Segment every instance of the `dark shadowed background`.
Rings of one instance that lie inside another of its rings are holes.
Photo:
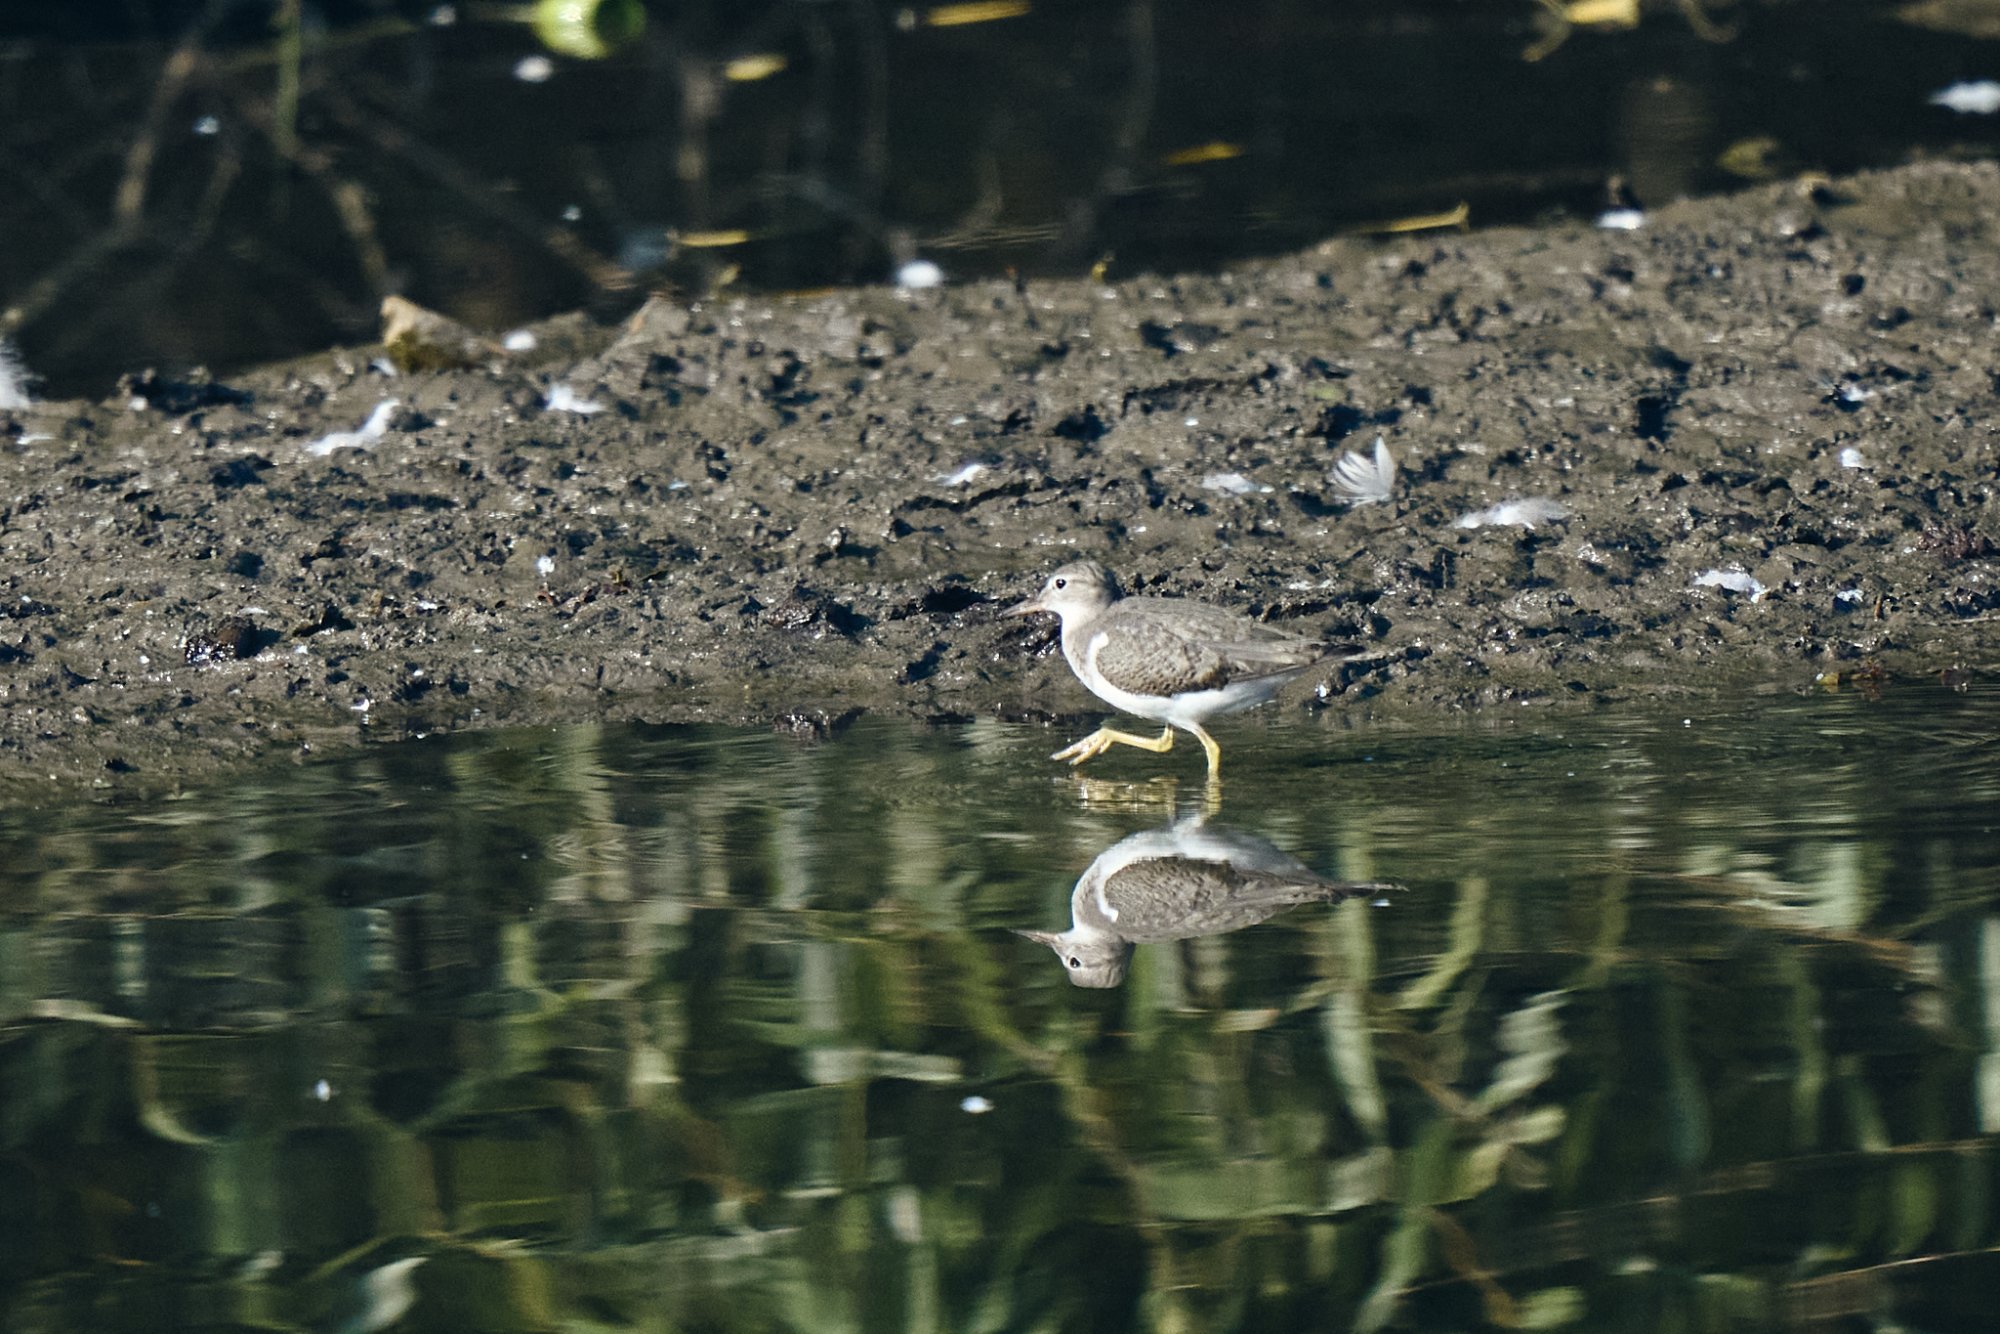
[[[599,24],[639,13],[644,26],[596,59],[554,51],[538,33],[574,51],[598,30],[535,28],[518,4],[179,0],[175,3],[12,6],[0,13],[0,322],[50,396],[99,395],[127,370],[235,367],[375,337],[379,298],[396,291],[491,331],[578,306],[618,315],[651,289],[784,289],[886,281],[911,257],[935,261],[947,276],[1185,270],[1466,206],[1472,224],[1596,212],[1617,193],[1646,205],[1768,177],[1994,152],[1995,118],[1929,104],[1946,86],[2000,75],[2000,7],[1985,0],[1580,0],[1328,0],[1324,3],[1046,0],[980,5],[605,2]]]

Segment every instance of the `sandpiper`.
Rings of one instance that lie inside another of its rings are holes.
[[[1063,962],[1071,982],[1080,987],[1109,988],[1123,982],[1136,942],[1163,942],[1224,933],[1259,923],[1297,905],[1388,893],[1398,887],[1380,883],[1345,883],[1329,880],[1260,837],[1205,824],[1198,815],[1169,826],[1132,835],[1100,853],[1076,884],[1071,900],[1072,926],[1061,932],[1022,930],[1017,933],[1050,947]]]
[[[1203,727],[1209,718],[1266,703],[1289,681],[1322,659],[1358,651],[1354,646],[1333,645],[1187,599],[1121,596],[1114,575],[1095,561],[1067,564],[1052,574],[1038,595],[1007,610],[1010,617],[1048,611],[1061,617],[1061,650],[1072,671],[1091,692],[1124,712],[1166,724],[1158,738],[1135,736],[1106,726],[1051,757],[1079,764],[1121,743],[1161,754],[1171,749],[1175,726],[1192,734],[1204,746],[1211,780],[1219,774],[1220,748]]]

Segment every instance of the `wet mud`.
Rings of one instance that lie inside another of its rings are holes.
[[[1901,679],[1968,680],[1996,659],[1995,419],[2000,393],[2000,174],[1990,165],[1932,164],[1671,206],[1630,232],[1585,225],[1339,239],[1297,256],[1202,275],[652,302],[617,329],[564,319],[538,329],[539,348],[503,365],[387,376],[361,348],[214,381],[137,374],[104,403],[52,402],[0,414],[0,778],[16,801],[88,786],[154,790],[240,760],[441,729],[611,719],[755,723],[818,736],[859,712],[1073,721],[1102,715],[1054,654],[1053,626],[998,617],[1073,554],[1102,558],[1136,590],[1202,597],[1368,647],[1303,679],[1278,708],[1397,714],[1785,688],[1893,689]],[[1398,466],[1389,501],[1349,504],[1333,470],[1381,439]],[[1506,501],[1540,498],[1534,527],[1467,520]],[[596,412],[550,408],[557,385]]]

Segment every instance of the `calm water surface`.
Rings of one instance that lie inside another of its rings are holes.
[[[2000,1267],[2000,694],[1915,690],[1586,716],[1491,718],[1432,733],[1273,712],[1222,734],[1231,773],[1218,805],[1203,799],[1197,754],[1111,756],[1083,784],[1045,759],[1069,735],[987,723],[935,730],[870,720],[828,741],[678,728],[493,734],[380,746],[337,761],[277,767],[163,804],[0,816],[0,1329],[1039,1330],[1989,1328]],[[1143,870],[1096,893],[1143,942],[1082,988],[1062,955],[1014,932],[1069,927],[1072,887],[1101,854]],[[1326,902],[1310,874],[1400,885]]]

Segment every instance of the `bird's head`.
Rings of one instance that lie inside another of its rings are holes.
[[[1076,932],[1051,932],[1020,930],[1018,934],[1050,947],[1062,962],[1073,985],[1089,988],[1110,988],[1120,985],[1125,978],[1132,952],[1131,942],[1117,938],[1087,938]]]
[[[1082,561],[1065,565],[1051,574],[1036,597],[1008,609],[1006,615],[1019,616],[1039,612],[1051,612],[1065,618],[1074,615],[1090,616],[1102,611],[1120,596],[1115,578],[1109,570],[1096,562]]]

